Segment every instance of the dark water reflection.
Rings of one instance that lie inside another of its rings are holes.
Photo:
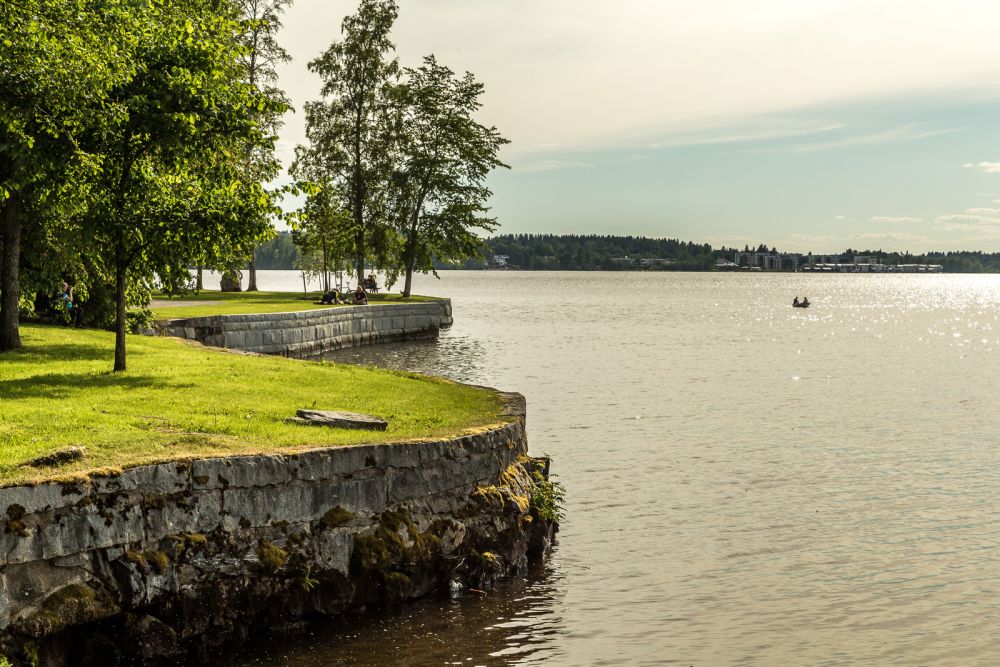
[[[457,597],[425,599],[397,609],[355,618],[341,619],[334,623],[315,625],[302,635],[264,639],[243,647],[241,654],[231,665],[258,665],[296,667],[316,667],[332,665],[495,665],[520,660],[542,663],[559,655],[547,638],[566,632],[556,608],[561,597],[558,575],[544,564],[538,564],[522,579],[510,582],[483,595],[468,591]]]

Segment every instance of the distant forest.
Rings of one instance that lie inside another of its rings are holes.
[[[714,248],[710,245],[677,240],[626,236],[527,234],[496,236],[483,241],[482,258],[469,260],[460,266],[439,262],[435,263],[437,269],[467,268],[478,269],[497,266],[493,257],[505,255],[508,268],[527,270],[664,270],[701,271],[712,270],[718,260],[732,260],[738,248]],[[886,264],[942,264],[946,272],[961,273],[1000,273],[1000,254],[975,251],[934,252],[917,254],[848,248],[839,255],[848,263],[856,255],[871,256]],[[289,232],[281,232],[261,246],[256,252],[257,268],[294,270],[299,253]],[[756,247],[746,247],[741,251],[780,252],[777,248],[760,245]]]

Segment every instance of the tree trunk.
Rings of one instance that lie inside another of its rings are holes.
[[[330,291],[328,265],[328,250],[326,242],[324,240],[323,247],[323,290],[324,294]]]
[[[115,329],[116,334],[115,349],[114,372],[126,372],[126,269],[124,260],[120,253],[116,261],[115,285],[116,289],[116,306]]]
[[[21,348],[19,334],[19,310],[18,305],[20,293],[19,276],[19,268],[22,222],[21,215],[21,201],[19,193],[13,192],[7,201],[4,210],[2,234],[3,243],[0,261],[0,352]]]
[[[203,269],[202,265],[197,267],[196,282],[196,291],[199,292],[203,290]]]
[[[356,240],[356,271],[359,286],[363,283],[365,277],[364,273],[365,265],[364,240],[364,233],[363,228],[357,233]]]
[[[255,253],[250,256],[248,271],[249,273],[249,282],[246,290],[247,292],[258,291],[256,280],[256,260]]]
[[[405,279],[403,292],[402,296],[405,298],[409,297],[411,293],[412,278],[413,270],[412,263],[408,263],[406,267]]]
[[[423,197],[414,212],[408,232],[408,236],[403,251],[403,258],[405,270],[405,279],[403,293],[403,298],[407,298],[411,295],[412,276],[414,269],[417,250],[417,243],[418,221],[419,211],[422,206]]]

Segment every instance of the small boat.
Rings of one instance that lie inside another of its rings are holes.
[[[803,302],[793,302],[792,306],[798,308],[807,308],[811,305],[809,301],[805,301]]]

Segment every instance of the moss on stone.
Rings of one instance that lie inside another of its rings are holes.
[[[400,596],[412,585],[412,581],[410,577],[404,573],[396,571],[386,574],[384,581],[386,589],[393,595]]]
[[[261,564],[273,574],[278,571],[288,563],[289,556],[288,552],[284,549],[266,540],[262,539],[258,541],[257,551],[257,555]]]
[[[320,520],[320,524],[327,529],[343,526],[355,518],[356,514],[338,505],[328,510]]]
[[[31,637],[41,637],[50,635],[70,626],[79,625],[106,618],[120,612],[119,606],[105,593],[100,593],[81,583],[74,583],[58,589],[47,596],[43,601],[40,609],[29,617],[18,622],[17,627],[18,632]]]
[[[199,533],[181,533],[169,536],[169,539],[173,546],[173,556],[174,560],[178,560],[190,548],[207,545],[208,540],[205,534]]]
[[[167,569],[170,562],[170,558],[165,552],[158,550],[150,550],[143,553],[145,561],[155,570],[157,574],[163,574]]]
[[[385,581],[390,572],[400,567],[413,566],[430,561],[440,550],[441,540],[434,528],[421,532],[405,510],[383,512],[380,516],[378,525],[373,531],[355,536],[351,562],[351,572],[358,576],[377,574]],[[443,530],[439,525],[438,532]]]
[[[140,551],[128,550],[124,554],[125,560],[137,566],[145,572],[148,568],[145,557]]]

